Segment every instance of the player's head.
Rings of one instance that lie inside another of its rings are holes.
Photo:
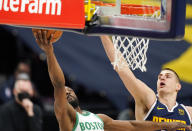
[[[69,104],[71,104],[75,110],[76,109],[79,108],[79,101],[74,91],[72,91],[74,90],[70,88],[66,86],[65,85],[67,99]]]
[[[180,80],[178,74],[173,70],[169,68],[165,68],[163,69],[162,69],[158,76],[157,86],[157,90],[158,94],[161,93],[176,93],[176,95],[181,88]]]
[[[18,75],[18,74],[23,73],[25,73],[29,75],[30,77],[31,70],[31,66],[30,61],[26,60],[23,60],[19,62],[15,70],[15,74],[16,80]]]

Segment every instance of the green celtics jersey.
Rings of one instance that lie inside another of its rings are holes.
[[[103,122],[97,115],[90,112],[85,111],[81,114],[77,112],[76,115],[76,122],[74,127],[72,131],[104,131],[104,124]]]

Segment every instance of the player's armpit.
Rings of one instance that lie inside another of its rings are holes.
[[[140,89],[136,90],[138,91],[137,94],[138,92],[137,96],[138,94],[137,98],[135,98],[136,103],[138,99],[141,103],[142,103],[149,109],[150,109],[152,105],[153,105],[156,100],[156,95],[152,89],[143,82],[141,80],[137,79],[137,82]]]
[[[71,119],[73,121],[75,121],[76,113],[75,109],[68,103],[66,96],[66,91],[65,87],[61,87],[63,88],[54,88],[54,96],[55,100],[54,107],[57,112],[59,118],[60,117],[62,116],[59,114],[64,114],[64,113],[68,115]]]

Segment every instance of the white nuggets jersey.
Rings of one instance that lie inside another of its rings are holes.
[[[103,122],[97,115],[90,112],[84,111],[86,112],[84,112],[81,114],[77,112],[76,115],[76,122],[74,127],[72,131],[104,131],[104,124]]]

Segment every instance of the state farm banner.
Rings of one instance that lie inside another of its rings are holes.
[[[84,4],[84,0],[0,0],[0,24],[16,25],[27,26],[31,26],[61,28],[83,29],[85,24]]]

